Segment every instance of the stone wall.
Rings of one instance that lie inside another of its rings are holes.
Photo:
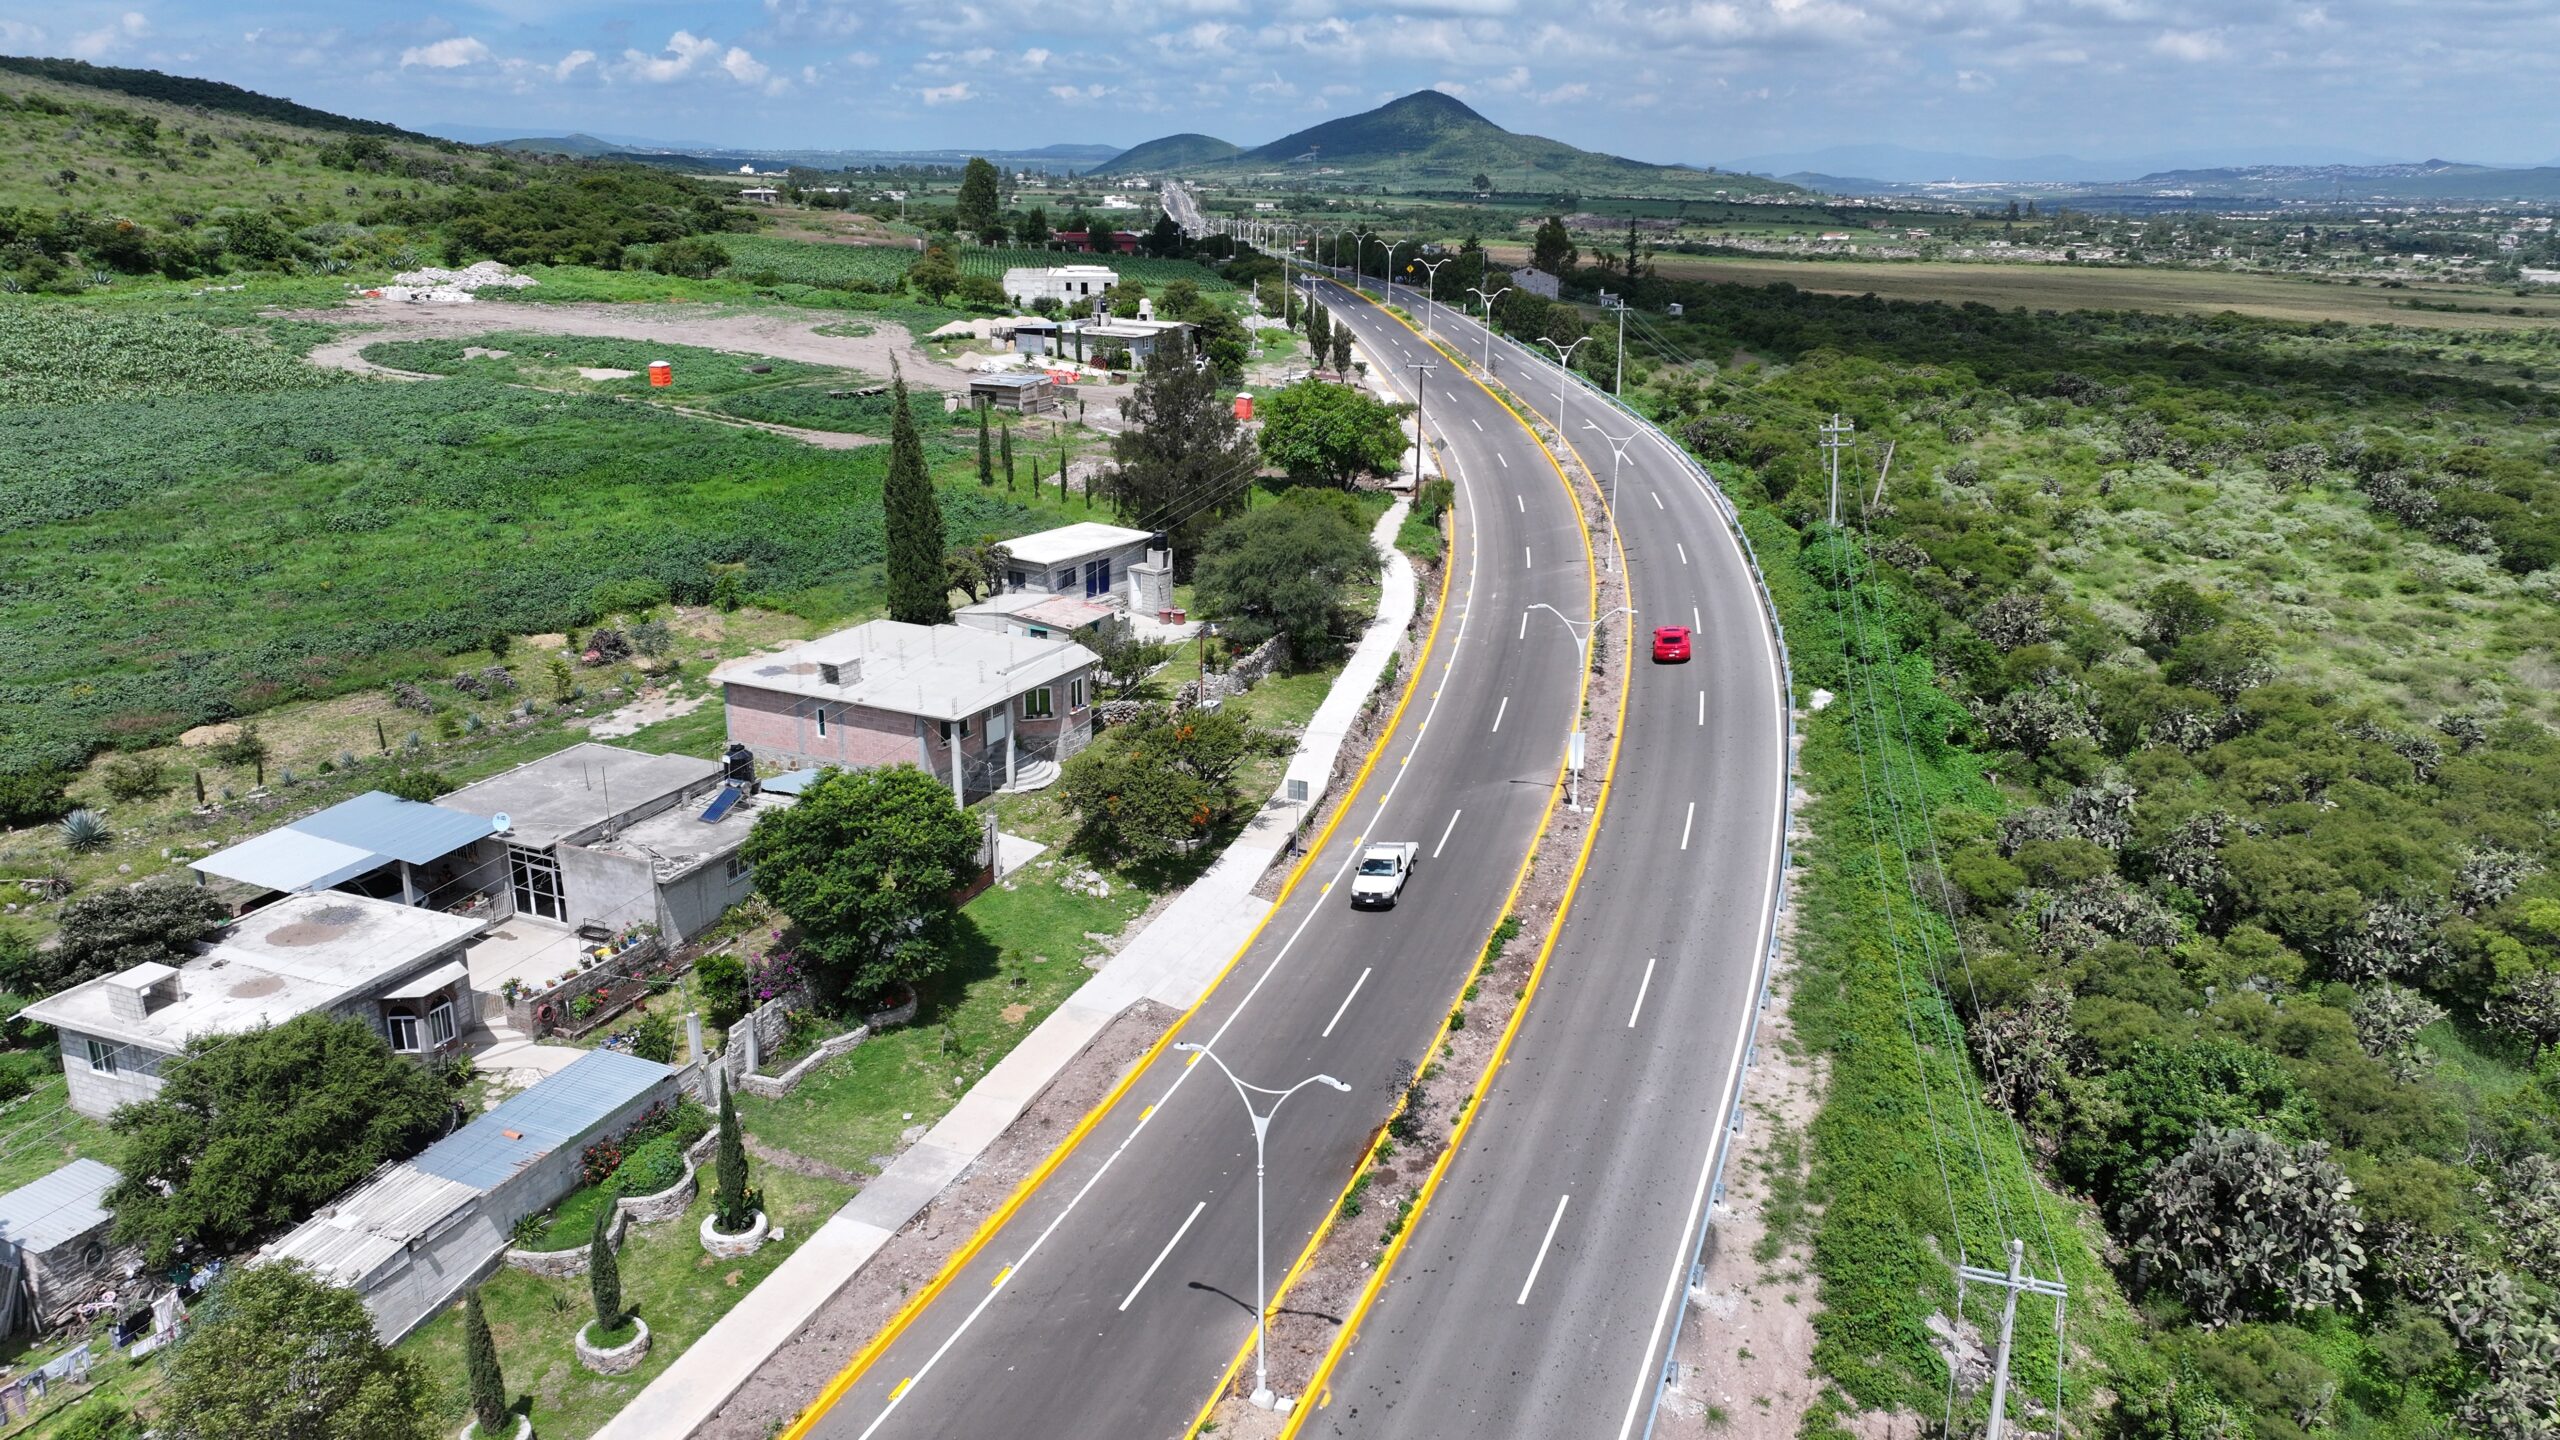
[[[1176,691],[1176,706],[1212,705],[1241,693],[1287,664],[1289,653],[1285,636],[1274,636],[1232,662],[1227,668],[1186,683]]]
[[[684,1151],[685,1171],[679,1182],[654,1195],[619,1198],[607,1227],[607,1240],[618,1252],[632,1223],[653,1223],[681,1216],[699,1194],[699,1171],[711,1161],[719,1140],[716,1126]],[[589,1248],[582,1244],[560,1250],[544,1251],[506,1249],[502,1259],[507,1266],[538,1276],[561,1278],[585,1275]]]

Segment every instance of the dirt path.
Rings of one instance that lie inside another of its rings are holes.
[[[815,332],[845,318],[833,313],[782,314],[691,303],[557,304],[495,302],[437,307],[383,300],[358,299],[326,309],[273,312],[275,318],[366,328],[315,347],[309,354],[314,364],[360,373],[399,374],[363,361],[361,350],[384,341],[467,337],[501,330],[617,338],[734,351],[887,375],[894,360],[914,386],[964,392],[971,376],[931,358],[902,326],[883,322],[865,336],[827,336]]]

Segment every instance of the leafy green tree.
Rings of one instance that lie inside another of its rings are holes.
[[[1120,403],[1126,427],[1111,439],[1114,466],[1100,481],[1116,515],[1127,525],[1169,533],[1177,565],[1187,575],[1205,537],[1221,521],[1244,510],[1258,462],[1252,444],[1228,405],[1221,401],[1215,375],[1194,364],[1188,345],[1176,340],[1151,352],[1129,397]]]
[[[479,1440],[497,1440],[512,1433],[504,1381],[493,1336],[488,1324],[478,1287],[473,1288],[466,1297],[463,1321],[467,1382],[470,1409]]]
[[[989,404],[982,402],[977,406],[978,416],[978,478],[981,486],[990,486],[994,483],[992,440],[990,426],[990,412],[992,408]]]
[[[995,166],[983,157],[972,157],[965,166],[955,206],[954,218],[960,231],[973,237],[980,237],[1000,225],[998,175]]]
[[[649,255],[649,268],[660,273],[687,278],[706,279],[730,263],[730,253],[715,240],[707,237],[694,236],[675,239],[656,246]]]
[[[1016,242],[1022,247],[1028,249],[1045,248],[1051,237],[1050,224],[1044,207],[1034,206],[1020,218],[1015,227]]]
[[[1542,220],[1533,235],[1531,262],[1533,267],[1552,275],[1561,276],[1572,267],[1578,257],[1578,252],[1561,217],[1552,214]]]
[[[612,1224],[618,1212],[618,1206],[606,1205],[597,1212],[589,1243],[587,1271],[594,1316],[593,1342],[610,1344],[625,1327],[629,1312],[624,1303],[618,1267],[618,1257],[611,1236]]]
[[[954,801],[947,783],[914,767],[902,765],[827,774],[805,791],[796,805],[760,816],[741,853],[755,866],[756,887],[796,923],[823,995],[865,998],[928,978],[953,959],[956,909],[950,896],[977,871],[980,830]]]
[[[2222,602],[2183,581],[2170,580],[2157,584],[2145,595],[2142,605],[2144,642],[2164,655],[2190,637],[2203,634],[2221,624],[2225,614]]]
[[[182,1256],[233,1255],[312,1214],[382,1164],[411,1156],[446,1130],[452,1104],[441,1079],[390,1050],[388,1044],[358,1020],[314,1013],[265,1030],[200,1037],[164,1069],[162,1090],[152,1098],[117,1109],[109,1124],[123,1142],[122,1179],[108,1195],[118,1241],[139,1245],[156,1268]]]
[[[939,245],[930,245],[906,274],[907,283],[920,295],[936,303],[946,301],[959,287],[962,276],[948,250]]]
[[[0,828],[12,828],[49,823],[64,814],[70,808],[65,790],[73,777],[67,772],[58,770],[38,770],[0,774]]]
[[[441,1435],[426,1375],[416,1361],[381,1344],[361,1297],[355,1291],[326,1283],[298,1260],[231,1268],[196,1306],[191,1324],[169,1358],[169,1384],[158,1433],[184,1440],[429,1440]]]
[[[909,624],[936,625],[950,622],[949,589],[944,558],[947,531],[931,479],[902,374],[893,378],[893,415],[890,454],[884,487],[887,539],[887,594],[890,618]]]
[[[1185,250],[1185,239],[1179,225],[1168,215],[1160,215],[1144,242],[1147,252],[1154,257],[1173,259],[1182,257]]]
[[[194,945],[215,935],[230,919],[226,908],[204,889],[183,882],[155,881],[87,896],[63,907],[56,946],[50,950],[30,949],[16,957],[0,951],[0,989],[36,998],[148,961],[176,965],[194,956]]]
[[[715,1229],[727,1234],[742,1234],[753,1225],[756,1212],[761,1208],[762,1196],[748,1187],[748,1160],[726,1073],[722,1074],[715,1169],[716,1180],[713,1210]]]
[[[1251,646],[1275,634],[1287,637],[1293,659],[1304,665],[1335,654],[1347,597],[1355,587],[1376,582],[1380,561],[1349,497],[1339,492],[1299,490],[1284,496],[1278,504],[1255,510],[1226,523],[1213,533],[1195,575],[1196,603],[1238,642]]]
[[[1080,842],[1105,855],[1126,859],[1159,860],[1178,854],[1232,816],[1238,801],[1237,774],[1253,756],[1277,752],[1278,738],[1254,730],[1233,710],[1151,710],[1133,722],[1113,726],[1101,740],[1071,760],[1061,780],[1060,798],[1078,816]]]
[[[1476,194],[1481,195],[1489,194],[1493,188],[1493,182],[1490,176],[1480,171],[1472,177],[1471,186]]]
[[[1362,477],[1389,473],[1401,462],[1407,442],[1399,420],[1411,408],[1382,401],[1360,387],[1308,379],[1280,389],[1265,399],[1259,446],[1265,460],[1287,471],[1293,479],[1347,488]]]

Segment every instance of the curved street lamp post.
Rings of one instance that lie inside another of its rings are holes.
[[[1255,1145],[1257,1286],[1256,1331],[1256,1388],[1250,1399],[1256,1407],[1269,1410],[1278,1403],[1268,1383],[1266,1334],[1269,1305],[1264,1188],[1266,1138],[1273,1119],[1282,1104],[1306,1085],[1320,1084],[1346,1094],[1352,1087],[1327,1074],[1312,1075],[1281,1091],[1244,1082],[1208,1046],[1191,1042],[1177,1042],[1173,1048],[1210,1059],[1233,1084],[1251,1119]],[[1256,1095],[1272,1097],[1268,1110],[1254,1108]]]

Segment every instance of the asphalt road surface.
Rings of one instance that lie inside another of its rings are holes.
[[[1611,448],[1586,422],[1629,442],[1618,472],[1616,504],[1641,636],[1666,623],[1695,627],[1695,659],[1684,665],[1652,665],[1642,644],[1612,794],[1586,876],[1540,991],[1470,1134],[1302,1434],[1408,1440],[1640,1436],[1647,1431],[1735,1099],[1731,1084],[1760,988],[1779,864],[1788,732],[1777,649],[1742,552],[1713,499],[1661,436],[1591,396],[1566,393],[1565,432],[1602,477],[1610,475]],[[1557,392],[1498,338],[1495,361],[1531,409],[1553,411]],[[1483,332],[1441,306],[1438,333],[1479,356]]]
[[[1427,384],[1432,430],[1459,495],[1449,603],[1420,685],[1369,779],[1307,875],[1180,1035],[1207,1044],[1246,1081],[1279,1089],[1324,1071],[1351,1085],[1348,1095],[1310,1086],[1285,1103],[1270,1129],[1267,1240],[1274,1281],[1304,1246],[1442,1025],[1477,958],[1551,799],[1580,699],[1578,653],[1560,624],[1527,608],[1542,601],[1581,621],[1589,617],[1590,564],[1571,501],[1543,453],[1504,408],[1447,365]],[[1182,1432],[1251,1330],[1256,1289],[1253,1133],[1240,1098],[1212,1064],[1170,1050],[962,1270],[852,1382],[811,1433],[824,1436],[1150,1440]],[[1419,841],[1423,858],[1399,905],[1387,912],[1350,910],[1346,869],[1368,838]],[[1339,296],[1335,312],[1400,383],[1416,383],[1401,354],[1426,350],[1392,318]]]

